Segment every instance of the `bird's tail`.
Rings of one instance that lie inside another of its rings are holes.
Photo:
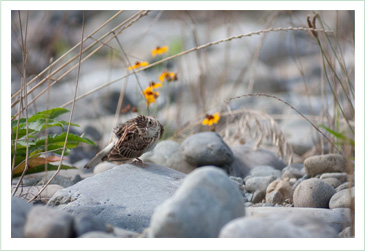
[[[103,157],[107,156],[110,151],[113,147],[114,146],[114,142],[111,142],[110,144],[98,153],[97,153],[95,157],[90,160],[84,167],[85,168],[89,168],[94,166],[100,162],[103,158]]]

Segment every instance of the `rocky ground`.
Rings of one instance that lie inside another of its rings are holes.
[[[145,105],[135,76],[119,81],[76,102],[72,122],[80,124],[80,128],[72,127],[72,132],[93,139],[99,147],[82,145],[72,150],[65,161],[78,169],[62,170],[33,204],[27,203],[54,172],[26,175],[21,188],[11,202],[12,237],[94,237],[98,238],[205,237],[233,238],[238,237],[317,237],[328,238],[353,236],[350,226],[355,192],[354,177],[349,174],[345,160],[341,155],[333,154],[317,155],[310,151],[324,139],[307,122],[288,106],[276,100],[262,97],[233,100],[228,107],[224,99],[248,93],[267,93],[283,99],[313,121],[317,125],[335,120],[333,99],[330,88],[325,80],[320,48],[308,32],[285,32],[274,32],[242,38],[200,50],[200,56],[194,52],[172,60],[162,66],[149,69],[138,74],[139,81],[144,89],[150,81],[157,81],[162,70],[177,72],[179,80],[163,84],[157,103],[151,105],[152,114],[165,126],[165,136],[152,151],[144,154],[141,159],[149,165],[144,168],[131,164],[120,165],[104,162],[89,170],[82,168],[109,140],[121,90],[126,86],[122,109],[128,106],[138,108],[140,113],[146,114]],[[157,46],[170,46],[170,55],[231,36],[262,30],[266,27],[307,27],[307,15],[314,15],[308,11],[282,12],[278,13],[250,11],[238,12],[190,12],[190,17],[183,11],[165,12],[153,11],[120,34],[119,39],[130,60],[145,60],[152,63],[151,50]],[[245,109],[264,114],[276,115],[277,135],[281,134],[293,148],[296,164],[286,165],[270,148],[252,147],[258,137],[246,129],[240,137],[248,141],[242,142],[226,135],[224,130],[229,121],[222,117],[215,133],[200,124],[206,113],[234,111]],[[67,38],[64,45],[59,41],[61,47],[70,48],[80,41],[81,27],[62,22],[63,12],[30,12],[28,39],[29,50],[27,75],[35,76],[49,64],[50,57],[59,52],[40,46],[47,41],[47,36]],[[127,68],[123,54],[117,48],[112,59],[109,49],[101,51],[81,65],[77,96],[81,95],[108,82],[125,75]],[[321,11],[321,16],[327,25],[347,39],[338,40],[351,79],[353,79],[354,65],[353,32],[353,11]],[[76,70],[51,88],[49,94],[41,96],[29,110],[30,115],[47,106],[47,100],[51,100],[50,107],[58,107],[73,99],[76,75]],[[85,36],[114,15],[115,11],[89,12],[87,14],[88,21],[85,26]],[[21,74],[12,66],[12,94],[20,89]],[[136,12],[126,10],[120,18],[108,24],[103,32],[112,30],[115,26]],[[21,67],[21,52],[16,39],[21,36],[14,35],[13,60]],[[123,122],[136,116],[134,112],[121,113],[118,122]],[[199,123],[191,131],[172,137],[177,131],[195,123]],[[81,12],[73,12],[65,20],[75,17],[80,22]],[[42,87],[33,92],[34,97],[42,91]],[[14,106],[11,114],[16,114],[18,107]],[[110,43],[112,47],[119,48],[118,43]],[[19,16],[14,15],[14,28]],[[344,79],[343,73],[339,72],[339,78]],[[174,52],[173,46],[182,48]]]
[[[35,204],[27,204],[25,200],[16,197],[12,198],[12,237],[182,237],[250,237],[326,237],[351,237],[351,203],[355,195],[354,179],[346,171],[346,162],[341,155],[332,154],[315,156],[306,159],[303,164],[284,165],[274,154],[267,151],[249,151],[243,146],[228,146],[215,132],[205,132],[189,136],[181,144],[171,141],[161,141],[153,151],[145,154],[142,159],[149,165],[144,168],[133,164],[117,165],[108,162],[100,163],[90,171],[82,168],[84,162],[78,163],[80,169],[62,171]],[[26,176],[25,185],[42,183],[43,174]],[[30,197],[35,186],[24,186],[22,192]],[[248,159],[261,154],[249,165],[240,159]]]

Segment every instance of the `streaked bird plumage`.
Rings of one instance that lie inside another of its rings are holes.
[[[92,159],[85,165],[85,169],[91,167],[102,161],[117,161],[123,163],[128,163],[136,159],[140,161],[138,158],[144,153],[153,149],[156,145],[158,141],[163,135],[164,129],[160,122],[154,118],[149,116],[139,115],[139,116],[126,122],[121,124],[115,128],[113,138],[110,144],[102,150]]]

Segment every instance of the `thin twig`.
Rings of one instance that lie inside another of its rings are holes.
[[[52,63],[47,67],[40,73],[31,80],[28,82],[27,86],[31,85],[31,84],[52,67],[64,58],[75,49],[79,47],[81,42],[79,42],[73,47],[65,53],[62,56]],[[87,39],[91,38],[94,34],[104,27],[110,22],[123,12],[124,11],[118,11],[118,12],[103,24],[95,30],[82,41],[83,42],[87,41]],[[50,75],[48,74],[49,77],[54,75],[55,74],[63,68],[63,66],[62,66],[58,68]],[[45,78],[36,85],[38,86],[43,83],[48,79],[46,78]],[[67,61],[66,65],[78,57],[76,56]],[[112,33],[110,31],[100,38],[100,40],[104,38],[108,35]],[[88,49],[95,45],[96,44],[93,44],[83,51],[83,53],[87,52]],[[13,99],[19,94],[19,91],[12,96],[12,100]]]
[[[76,83],[74,93],[74,97],[68,125],[66,134],[65,138],[65,142],[62,150],[61,159],[57,170],[47,182],[35,196],[30,200],[27,202],[30,202],[37,198],[44,190],[61,170],[62,163],[65,152],[66,147],[72,119],[73,114],[75,105],[75,101],[77,94],[81,65],[81,60],[82,56],[84,31],[85,23],[85,11],[83,11],[83,19],[82,23],[81,40],[80,47],[79,60],[78,69],[76,79]]]
[[[88,55],[81,60],[82,61],[76,64],[70,69],[58,78],[51,84],[37,95],[28,105],[32,104],[34,102],[47,91],[47,89],[53,86],[72,71],[77,68],[79,63],[83,63],[85,61],[89,58],[99,50],[104,47],[104,43],[101,45]],[[142,17],[146,15],[150,11],[144,11],[146,12],[140,14],[135,20],[133,20],[128,24],[124,26],[123,27],[123,28],[105,42],[106,43],[110,42],[115,37],[121,33],[127,28],[129,27],[137,21]],[[72,103],[72,100],[66,104],[68,105]],[[33,87],[30,91],[34,90],[35,87]],[[44,78],[47,79],[48,77]],[[38,82],[37,87],[39,84]],[[106,86],[108,85],[103,85]],[[78,100],[77,98],[76,101]]]
[[[187,54],[197,50],[203,49],[211,46],[230,41],[235,39],[239,39],[244,37],[248,37],[254,35],[259,35],[263,33],[273,32],[286,31],[307,31],[314,30],[320,32],[332,33],[333,32],[328,30],[322,29],[315,29],[304,27],[292,27],[284,28],[280,27],[278,28],[269,28],[269,29],[252,32],[239,35],[230,37],[220,40],[214,42],[210,42],[206,44],[196,47],[190,49],[160,60],[143,67],[136,70],[135,69],[135,73],[146,70],[157,65],[173,59]],[[131,72],[110,82],[100,86],[77,97],[76,101],[77,101],[89,95],[121,80],[133,74],[133,72]],[[60,107],[65,107],[71,104],[72,101],[68,101]]]
[[[22,76],[21,83],[22,89],[24,93],[24,97],[25,107],[28,107],[27,106],[27,95],[26,76],[26,71],[27,51],[26,47],[27,31],[28,25],[29,11],[27,11],[25,34],[24,39],[23,37],[23,33],[21,19],[20,11],[18,11],[19,22],[20,28],[21,37],[22,51],[23,60],[22,63]],[[14,196],[16,193],[23,179],[23,178],[29,167],[28,165],[29,163],[29,141],[28,120],[28,110],[27,108],[25,109],[26,117],[26,150],[25,163],[25,167],[20,178],[17,183],[12,195]],[[15,148],[14,154],[14,160],[13,164],[14,166],[16,149]],[[19,122],[20,118],[18,121],[18,131],[19,129]],[[16,147],[16,141],[15,143],[15,147]]]

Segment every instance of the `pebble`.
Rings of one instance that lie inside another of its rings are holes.
[[[60,210],[49,208],[42,206],[36,206],[31,209],[28,215],[24,230],[25,237],[32,238],[67,238],[72,237],[73,233],[73,218],[70,213],[63,212]]]
[[[24,238],[24,227],[26,222],[27,216],[30,211],[32,207],[31,204],[27,203],[26,200],[22,199],[18,197],[12,197],[11,200],[11,237],[14,238]]]
[[[232,219],[244,216],[245,210],[243,197],[238,189],[228,177],[225,172],[216,167],[208,166],[210,167],[202,167],[195,170],[187,176],[182,184],[173,196],[158,207],[156,209],[152,217],[150,227],[148,234],[149,237],[162,237],[187,238],[191,237],[202,238],[217,237],[221,228]]]
[[[250,177],[245,180],[245,189],[249,192],[253,193],[256,191],[263,191],[265,195],[266,191],[266,190],[269,184],[276,179],[274,176],[259,176],[257,177]]]
[[[336,188],[340,185],[341,185],[341,183],[338,179],[330,177],[328,178],[320,179],[322,180],[333,187]]]
[[[282,171],[282,178],[290,178],[288,179],[294,178],[298,179],[304,176],[305,173],[302,170],[304,166],[303,164],[302,164],[297,163],[293,164],[284,168]]]
[[[116,238],[116,236],[111,233],[108,233],[100,231],[91,231],[93,232],[88,232],[78,237],[81,238]]]
[[[220,238],[333,238],[338,236],[334,229],[322,222],[320,218],[308,215],[304,217],[300,215],[279,216],[271,215],[272,216],[256,217],[242,217],[232,221],[223,227],[219,235]]]
[[[293,195],[293,190],[289,183],[289,182],[283,180],[277,179],[269,184],[266,191],[266,202],[274,204],[282,204],[288,199],[292,199]]]
[[[294,192],[293,199],[295,207],[302,207],[325,208],[329,208],[329,202],[331,198],[337,191],[330,185],[319,179],[315,178],[312,178],[307,180],[302,181],[296,188]]]
[[[355,187],[350,188],[352,189],[345,189],[338,192],[333,195],[329,203],[329,208],[333,209],[334,208],[352,208],[351,201],[355,199]]]
[[[72,186],[59,191],[49,200],[48,205],[55,206],[62,210],[71,212],[75,215],[83,214],[94,215],[104,223],[139,233],[149,225],[151,217],[155,208],[167,199],[171,197],[179,186],[185,174],[176,171],[166,167],[157,166],[148,162],[148,166],[143,168],[132,164],[126,164],[117,166],[112,169],[87,178]]]
[[[314,177],[317,175],[325,173],[332,173],[345,172],[346,168],[346,161],[342,155],[336,154],[328,154],[326,155],[322,155],[314,156],[307,158],[304,162],[304,164],[305,170],[309,177]]]
[[[320,179],[332,178],[336,178],[338,180],[342,183],[347,182],[348,180],[348,174],[344,172],[342,173],[325,173],[321,174]]]
[[[192,135],[188,137],[183,141],[181,145],[182,151],[187,162],[194,166],[200,167],[201,166],[212,165],[220,167],[228,168],[232,164],[234,160],[234,156],[231,150],[217,133],[211,132],[203,132]]]
[[[165,140],[160,142],[159,142],[153,150],[144,154],[140,158],[145,162],[151,162],[161,166],[165,166],[187,174],[194,170],[196,166],[189,164],[185,159],[184,153],[182,151],[181,147],[178,143],[171,140]]]
[[[115,164],[114,163],[105,161],[105,162],[98,163],[94,168],[93,173],[94,171],[94,174],[100,173],[111,169],[115,167],[117,165]]]
[[[255,203],[259,203],[262,202],[265,198],[265,191],[260,190],[256,190],[253,194],[251,202],[257,204]]]
[[[336,190],[337,192],[342,190],[347,189],[350,187],[350,183],[348,182],[346,182],[342,184],[336,188]],[[351,186],[353,187],[354,185],[352,182]]]

